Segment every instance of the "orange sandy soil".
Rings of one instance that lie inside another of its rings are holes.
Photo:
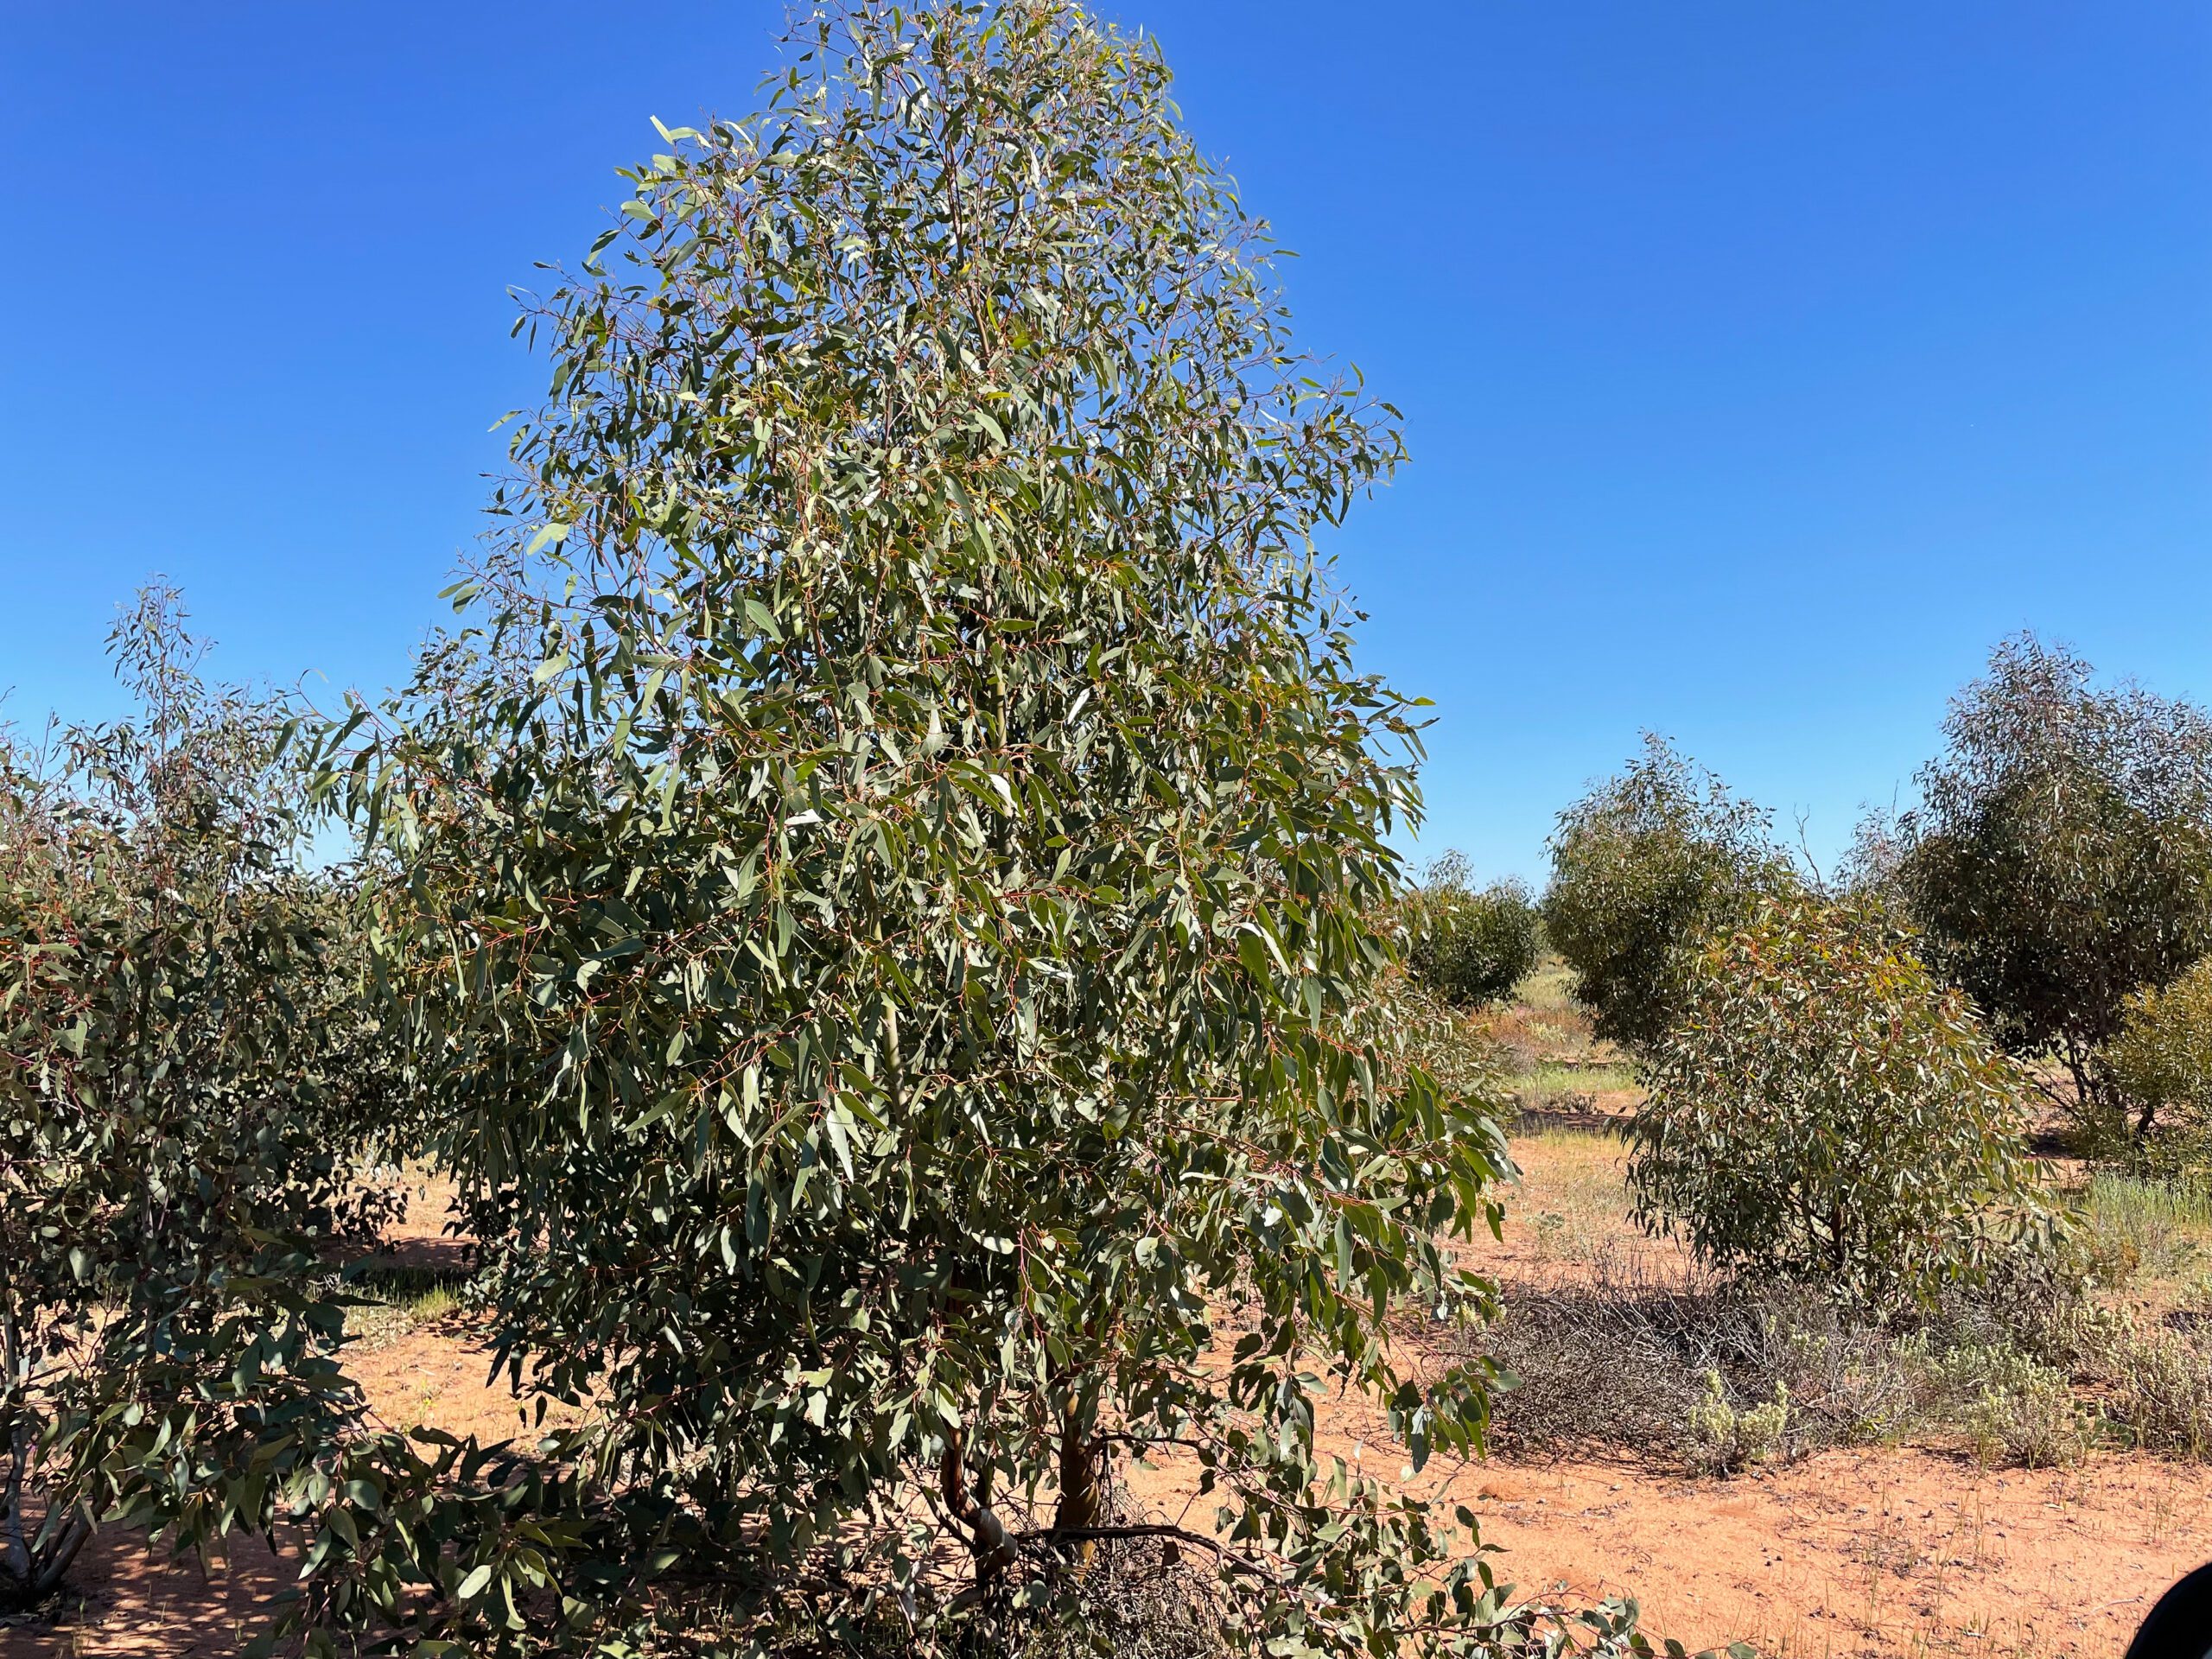
[[[1831,1452],[1731,1480],[1688,1479],[1604,1462],[1435,1464],[1412,1484],[1466,1503],[1479,1516],[1500,1580],[1568,1599],[1637,1596],[1648,1629],[1698,1649],[1738,1639],[1789,1659],[1977,1655],[2018,1659],[2119,1655],[2133,1627],[2164,1586],[2212,1554],[2212,1468],[2146,1457],[2104,1455],[2074,1471],[1988,1469],[1942,1450],[1899,1447]],[[49,1623],[0,1627],[0,1656],[130,1656],[210,1659],[235,1653],[257,1608],[282,1587],[292,1570],[257,1544],[210,1571],[152,1558],[126,1541],[100,1539],[73,1573],[74,1599]],[[516,1405],[503,1384],[486,1387],[485,1357],[464,1319],[450,1316],[358,1353],[350,1362],[380,1417],[399,1426],[422,1421],[495,1440],[520,1432]],[[1503,1246],[1481,1252],[1484,1268],[1503,1276],[1573,1270],[1560,1237],[1617,1231],[1618,1217],[1602,1215],[1611,1154],[1592,1137],[1544,1137],[1516,1144],[1530,1177]],[[1378,1413],[1341,1401],[1321,1417],[1322,1449],[1387,1476],[1401,1472]],[[1189,1489],[1172,1464],[1127,1471],[1135,1497],[1173,1516]],[[401,1261],[436,1262],[454,1247],[417,1222],[392,1243]]]
[[[1408,1484],[1475,1511],[1498,1580],[1573,1605],[1618,1594],[1638,1600],[1646,1629],[1698,1649],[1739,1640],[1786,1659],[1920,1659],[1920,1656],[2116,1656],[2164,1586],[2212,1555],[2212,1469],[2143,1457],[2102,1456],[2075,1470],[1981,1469],[1970,1458],[1904,1447],[1822,1452],[1779,1468],[1726,1480],[1682,1478],[1594,1460],[1521,1465],[1497,1460],[1432,1468]],[[1346,1404],[1321,1420],[1322,1449],[1386,1477],[1401,1471],[1380,1414]],[[1128,1472],[1139,1498],[1177,1517],[1178,1471],[1165,1465]],[[1207,1518],[1192,1510],[1183,1523],[1203,1528]]]

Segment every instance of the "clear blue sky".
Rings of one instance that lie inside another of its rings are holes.
[[[1834,850],[1865,801],[1887,801],[1931,747],[1944,699],[2005,632],[2032,625],[2166,692],[2212,694],[2212,10],[2199,0],[1773,4],[1770,0],[1116,1],[1105,10],[1163,37],[1192,128],[1295,249],[1288,293],[1310,345],[1355,360],[1406,413],[1414,462],[1343,537],[1342,574],[1369,608],[1368,659],[1437,705],[1424,851],[1462,846],[1484,870],[1538,873],[1550,814],[1656,727]],[[648,121],[746,110],[782,6],[770,0],[646,8],[555,0],[321,4],[0,0],[0,188],[12,253],[0,270],[0,681],[17,721],[113,707],[99,644],[116,605],[150,571],[178,580],[231,676],[380,687],[399,674],[477,518],[497,416],[537,396],[543,368],[508,340],[506,288],[583,249],[620,193],[611,169],[656,146]]]

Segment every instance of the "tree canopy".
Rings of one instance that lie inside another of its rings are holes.
[[[518,429],[503,539],[401,699],[330,734],[331,780],[408,874],[387,955],[475,1236],[502,1363],[529,1394],[589,1409],[589,1427],[548,1442],[533,1491],[564,1519],[467,1546],[481,1571],[413,1568],[451,1592],[427,1600],[363,1570],[359,1601],[428,1639],[518,1644],[514,1597],[559,1592],[563,1640],[648,1639],[670,1583],[721,1585],[735,1629],[938,1630],[977,1610],[1081,1599],[1083,1548],[1159,1531],[1116,1507],[1116,1461],[1177,1446],[1194,1459],[1219,1524],[1167,1533],[1214,1562],[1230,1632],[1284,1653],[1502,1640],[1497,1598],[1425,1507],[1323,1462],[1312,1442],[1316,1400],[1346,1383],[1379,1399],[1414,1458],[1476,1444],[1485,1407],[1480,1373],[1403,1374],[1385,1335],[1395,1306],[1465,1319],[1487,1298],[1440,1242],[1496,1221],[1488,1186],[1507,1165],[1489,1108],[1439,1086],[1376,1014],[1401,871],[1385,836],[1418,811],[1408,705],[1360,669],[1313,539],[1401,457],[1395,413],[1292,344],[1262,231],[1179,126],[1159,54],[1062,3],[894,9],[862,3],[802,23],[764,108],[746,119],[668,132],[613,229],[534,318],[555,359],[550,401]]]
[[[2024,1142],[2032,1087],[2019,1066],[1993,1047],[1962,996],[1938,982],[1912,952],[1910,938],[1875,906],[1802,898],[1762,903],[1743,925],[1714,938],[1684,960],[1681,1018],[1642,1066],[1649,1094],[1634,1122],[1630,1179],[1643,1221],[1656,1230],[1681,1232],[1703,1257],[1730,1268],[1817,1284],[1868,1304],[1898,1296],[1930,1298],[1947,1283],[1980,1275],[1993,1257],[2045,1217],[2039,1179]]]
[[[1576,974],[1576,995],[1592,1008],[1598,1035],[1639,1050],[1657,1043],[1673,1022],[1680,1001],[1680,958],[1714,931],[1742,918],[1758,894],[1785,891],[1794,884],[1789,863],[1771,840],[1769,815],[1675,752],[1663,739],[1647,734],[1643,752],[1623,770],[1561,812],[1551,842],[1553,869],[1541,911],[1547,936]]]
[[[1452,852],[1437,860],[1410,893],[1406,908],[1409,964],[1425,985],[1450,1006],[1467,1008],[1504,999],[1535,967],[1538,957],[1540,926],[1535,906],[1525,887],[1516,880],[1497,881],[1482,888],[1475,886],[1465,855]]]
[[[397,1071],[366,999],[357,891],[350,873],[308,855],[304,780],[287,752],[288,724],[276,699],[207,682],[175,594],[156,586],[123,617],[110,644],[137,707],[126,720],[0,744],[0,1607],[35,1603],[53,1589],[99,1519],[118,1511],[193,1544],[267,1522],[287,1452],[261,1457],[263,1427],[302,1411],[345,1417],[353,1398],[332,1362],[343,1310],[315,1284],[334,1238],[370,1231],[386,1207],[371,1165],[398,1122]]]
[[[2164,986],[2212,946],[2212,721],[2191,704],[2160,698],[2133,684],[2098,687],[2086,661],[2026,634],[1999,645],[1985,676],[1958,695],[1945,725],[1946,751],[1920,774],[1921,803],[1898,820],[1884,865],[1913,918],[1924,931],[1931,963],[1973,998],[2005,1046],[2018,1055],[2056,1051],[2072,1070],[2085,1099],[2098,1092],[2092,1053],[2120,1030],[2126,998],[2141,986]]]

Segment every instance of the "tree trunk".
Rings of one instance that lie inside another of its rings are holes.
[[[988,1484],[971,1495],[965,1478],[962,1437],[957,1433],[950,1438],[940,1466],[941,1490],[949,1510],[969,1534],[968,1542],[976,1564],[976,1583],[955,1602],[982,1599],[998,1586],[1017,1552],[1004,1524],[988,1505]]]
[[[23,1518],[24,1491],[30,1446],[26,1400],[15,1400],[11,1406],[5,1486],[0,1492],[0,1579],[12,1593],[28,1598],[36,1578],[36,1566],[25,1538]],[[12,1303],[0,1312],[0,1363],[5,1365],[4,1381],[0,1386],[11,1399],[21,1392],[24,1371],[17,1321]]]
[[[79,1516],[71,1519],[50,1548],[46,1561],[34,1578],[29,1598],[35,1603],[56,1589],[86,1541],[91,1537],[93,1528]]]
[[[1084,1531],[1099,1526],[1103,1519],[1101,1450],[1071,1403],[1063,1418],[1058,1446],[1058,1495],[1052,1526],[1055,1532]],[[1096,1546],[1089,1540],[1079,1545],[1079,1556],[1087,1561]]]

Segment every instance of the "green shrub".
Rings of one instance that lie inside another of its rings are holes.
[[[1540,943],[1537,909],[1524,884],[1507,880],[1480,889],[1472,885],[1465,857],[1453,852],[1435,861],[1407,906],[1410,967],[1437,995],[1454,1007],[1476,1007],[1508,997],[1537,963]]]
[[[2200,960],[2167,988],[2141,987],[2125,1000],[2120,1032],[2102,1051],[2103,1067],[2133,1114],[2141,1154],[2150,1162],[2172,1169],[2212,1170],[2212,957]]]
[[[1550,844],[1554,868],[1540,912],[1546,938],[1574,970],[1576,995],[1592,1009],[1598,1036],[1641,1050],[1656,1042],[1673,1022],[1680,1006],[1681,954],[1742,917],[1758,894],[1785,892],[1793,885],[1789,862],[1771,841],[1768,814],[1729,794],[1719,780],[1680,757],[1662,739],[1648,735],[1644,753],[1623,772],[1562,812]]]
[[[1898,1294],[1926,1300],[1948,1281],[1974,1276],[2044,1216],[2039,1181],[2021,1140],[2033,1086],[2018,1065],[1993,1050],[1958,994],[1940,987],[1878,909],[1803,899],[1766,904],[1751,922],[1687,958],[1683,1015],[1643,1069],[1649,1096],[1635,1120],[1629,1176],[1640,1221],[1654,1230],[1681,1232],[1705,1260],[1732,1269],[1825,1286],[1861,1304]]]
[[[236,1527],[269,1526],[275,1479],[255,1459],[257,1421],[346,1416],[359,1403],[330,1364],[343,1321],[317,1259],[339,1236],[366,1234],[385,1214],[385,1196],[365,1173],[398,1111],[392,1057],[362,997],[362,924],[349,874],[313,857],[283,709],[268,697],[205,682],[175,594],[155,587],[119,621],[110,644],[135,709],[114,725],[70,730],[40,753],[0,742],[0,1613],[50,1593],[98,1522],[116,1513],[191,1546]]]

